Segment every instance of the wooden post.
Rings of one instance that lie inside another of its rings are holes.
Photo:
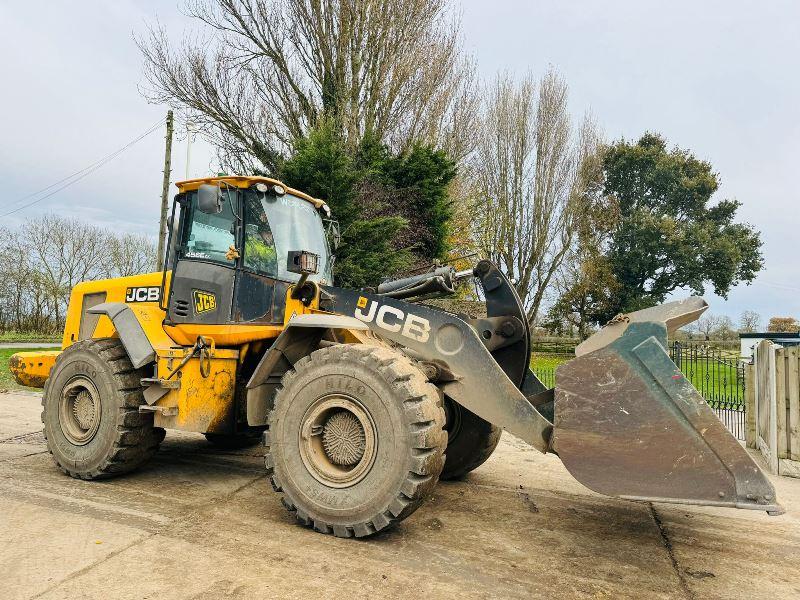
[[[747,364],[745,367],[745,401],[746,423],[746,431],[745,435],[747,448],[757,448],[756,437],[756,414],[755,391],[755,364]]]
[[[767,443],[768,443],[768,453],[766,457],[768,461],[771,473],[779,473],[779,460],[777,454],[777,412],[776,389],[776,349],[774,344],[770,342],[767,348],[766,356],[767,360],[767,383],[766,387],[769,417],[769,427]]]
[[[789,417],[788,431],[789,439],[789,454],[791,459],[795,461],[800,461],[800,347],[796,347],[788,348],[788,363],[787,367],[788,385]]]
[[[165,248],[167,233],[167,218],[169,187],[171,171],[171,155],[173,132],[173,110],[167,111],[166,126],[166,139],[163,178],[162,185],[161,208],[158,244],[157,270],[161,271],[164,267],[166,248]]]
[[[776,445],[774,451],[778,459],[788,458],[787,415],[786,390],[786,348],[775,348],[775,393],[776,421]]]

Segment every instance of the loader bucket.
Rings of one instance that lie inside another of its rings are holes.
[[[777,503],[773,486],[745,450],[727,430],[693,385],[682,375],[667,353],[667,332],[696,319],[707,306],[701,298],[689,298],[620,317],[578,347],[575,359],[557,368],[554,408],[554,428],[552,447],[575,478],[595,492],[627,499],[755,509],[779,515],[784,511]]]

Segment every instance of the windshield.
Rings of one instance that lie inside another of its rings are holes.
[[[308,278],[321,283],[332,283],[330,254],[321,217],[315,207],[309,202],[287,193],[281,196],[269,193],[264,194],[252,189],[245,192],[245,267],[275,276],[280,280],[297,281],[300,275],[287,271],[287,255],[289,251],[305,250],[319,255],[319,273]]]

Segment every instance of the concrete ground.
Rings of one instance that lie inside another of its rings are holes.
[[[491,459],[464,482],[439,484],[434,497],[396,529],[367,540],[341,540],[297,526],[266,482],[258,449],[234,452],[214,450],[201,436],[169,433],[157,458],[140,472],[104,482],[82,482],[64,476],[54,468],[40,434],[39,396],[0,393],[0,598],[29,598],[395,598],[800,598],[800,480],[773,478],[786,514],[777,518],[754,512],[626,502],[593,494],[572,479],[555,456],[544,456],[507,435]]]

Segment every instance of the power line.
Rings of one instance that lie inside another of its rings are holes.
[[[34,197],[55,187],[57,188],[41,197],[0,215],[1,218],[15,213],[37,204],[76,183],[96,171],[134,145],[158,129],[164,121],[163,117],[141,134],[120,148],[102,158],[86,167],[48,186],[14,201],[10,204],[16,204],[29,198]]]

